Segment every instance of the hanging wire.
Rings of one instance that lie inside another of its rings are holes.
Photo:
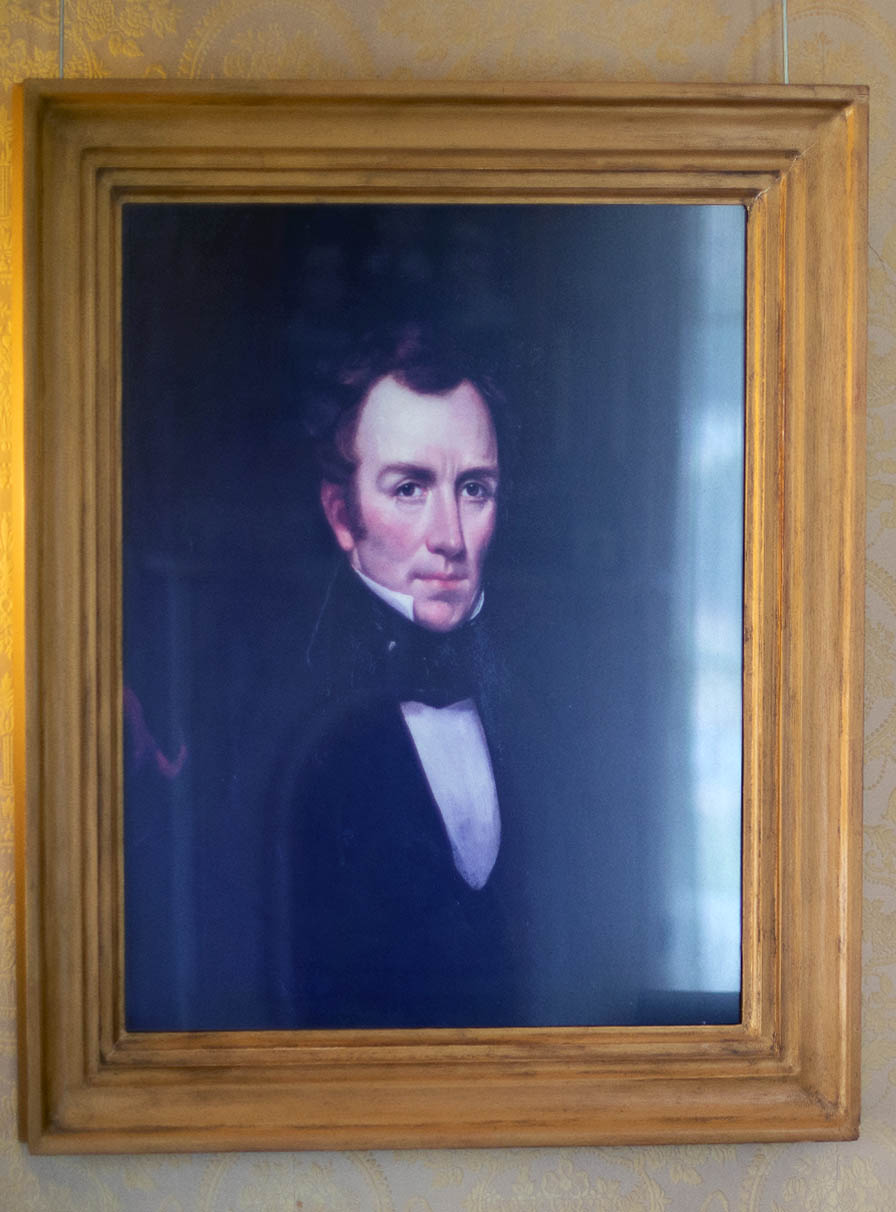
[[[64,26],[65,0],[59,0],[59,28],[58,32],[59,36],[58,43],[58,73],[60,80],[64,75]]]
[[[787,0],[781,0],[782,8],[782,32],[783,54],[783,81],[785,85],[789,84],[789,64],[788,31]]]

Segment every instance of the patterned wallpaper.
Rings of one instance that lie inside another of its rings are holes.
[[[236,1212],[245,1208],[275,1212],[591,1212],[817,1212],[890,1210],[896,1188],[896,400],[896,0],[790,0],[790,73],[792,82],[867,83],[872,89],[865,850],[864,1085],[862,1136],[857,1143],[815,1145],[290,1154],[99,1158],[31,1158],[15,1138],[15,1038],[9,573],[10,147],[9,89],[17,79],[58,74],[58,0],[0,0],[0,1207],[4,1212],[105,1210],[109,1212]],[[65,74],[70,76],[525,79],[775,82],[782,80],[780,5],[762,0],[628,0],[614,5],[568,0],[219,0],[65,0]]]

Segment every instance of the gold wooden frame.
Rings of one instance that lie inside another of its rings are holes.
[[[16,94],[17,223],[14,493],[16,503],[15,672],[21,1130],[32,1149],[42,1152],[571,1144],[849,1138],[858,1127],[862,720],[863,466],[867,93],[861,88],[665,86],[342,84],[201,85],[28,82]],[[120,500],[117,231],[123,199],[176,199],[731,202],[748,208],[744,676],[743,1017],[735,1027],[128,1034],[121,1018]]]

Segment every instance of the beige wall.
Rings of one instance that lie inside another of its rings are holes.
[[[237,1211],[241,1209],[374,1212],[586,1212],[678,1212],[889,1210],[896,1206],[896,402],[896,0],[789,0],[791,81],[872,85],[869,405],[864,1033],[864,1108],[861,1140],[854,1144],[714,1147],[84,1159],[30,1158],[16,1141],[10,662],[9,537],[10,330],[9,87],[17,79],[58,74],[57,0],[0,0],[0,1210]],[[779,4],[750,0],[416,0],[66,0],[65,75],[90,76],[526,79],[779,82],[782,68]]]

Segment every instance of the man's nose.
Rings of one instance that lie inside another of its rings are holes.
[[[426,541],[428,549],[435,554],[439,554],[452,559],[458,559],[465,554],[465,544],[459,502],[453,493],[434,493],[431,498],[431,513]]]

